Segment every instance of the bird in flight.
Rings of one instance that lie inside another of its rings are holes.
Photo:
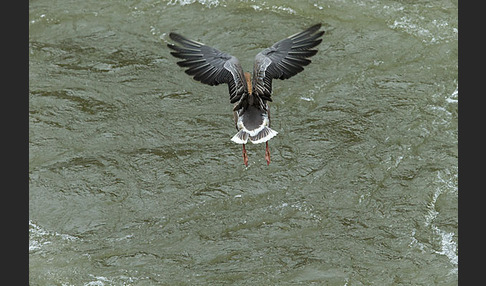
[[[320,30],[322,24],[315,24],[305,30],[290,36],[265,49],[256,55],[253,70],[253,78],[248,72],[244,72],[239,60],[234,56],[199,42],[192,40],[173,32],[169,33],[169,37],[178,44],[167,44],[173,56],[183,60],[176,62],[179,66],[186,68],[185,72],[196,80],[212,86],[224,83],[228,84],[230,98],[230,102],[234,104],[233,111],[236,128],[238,132],[230,139],[235,143],[242,144],[244,165],[248,166],[248,157],[245,145],[249,141],[255,144],[266,142],[265,157],[268,166],[270,162],[270,153],[267,141],[277,135],[277,131],[270,128],[270,111],[268,102],[272,102],[272,79],[287,79],[304,70],[304,66],[312,63],[308,58],[316,54],[318,50],[312,49],[322,42],[321,36],[326,32]]]

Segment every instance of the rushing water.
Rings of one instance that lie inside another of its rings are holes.
[[[30,149],[29,253],[30,285],[433,285],[456,285],[458,272],[457,160],[458,60],[457,1],[336,1],[226,1],[222,0],[150,1],[74,1],[34,0],[29,3]],[[280,133],[269,142],[273,162],[268,167],[264,159],[264,145],[248,145],[249,167],[244,167],[240,147],[229,140],[235,133],[227,86],[204,86],[187,76],[168,52],[168,33],[172,30],[237,56],[247,71],[251,71],[255,54],[274,43],[319,21],[326,32],[311,65],[292,79],[274,82],[271,127]]]

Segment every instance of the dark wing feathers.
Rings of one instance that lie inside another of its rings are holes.
[[[238,59],[228,54],[198,42],[186,38],[176,33],[170,33],[169,37],[181,46],[170,44],[166,45],[173,50],[170,54],[183,60],[176,63],[180,66],[186,68],[185,72],[196,80],[209,85],[217,85],[223,83],[227,83],[229,88],[230,100],[233,103],[239,100],[243,94],[248,92],[248,88],[246,84],[243,71]]]
[[[253,72],[252,93],[256,94],[263,100],[271,101],[272,79],[287,79],[304,70],[304,67],[312,62],[307,58],[314,56],[318,51],[312,49],[321,43],[324,31],[319,31],[321,24],[316,24],[305,30],[280,41],[256,55]],[[229,90],[231,104],[239,101],[243,95],[248,94],[248,89],[242,68],[237,58],[216,49],[186,38],[176,33],[170,33],[169,37],[179,45],[170,44],[166,45],[173,50],[170,54],[183,60],[176,63],[181,67],[186,68],[185,72],[190,75],[196,80],[209,85],[216,85],[227,82]]]
[[[316,54],[318,50],[311,50],[322,42],[320,38],[324,33],[324,31],[319,31],[321,24],[317,24],[305,30],[280,41],[256,55],[255,59],[253,75],[253,92],[259,95],[262,99],[271,101],[270,97],[272,90],[272,79],[286,79],[291,77],[304,70],[304,67],[311,63],[308,58]]]

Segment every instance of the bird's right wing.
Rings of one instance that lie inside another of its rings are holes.
[[[288,37],[278,42],[266,49],[256,55],[255,60],[253,74],[253,93],[258,95],[265,100],[271,101],[272,83],[272,79],[286,79],[291,77],[304,70],[303,66],[307,66],[311,62],[308,58],[316,54],[317,50],[312,49],[322,42],[320,38],[324,33],[324,31],[319,31],[321,24],[316,24],[305,30]]]

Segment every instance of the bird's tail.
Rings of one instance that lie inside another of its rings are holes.
[[[274,130],[269,127],[265,126],[256,135],[252,136],[247,132],[243,130],[240,130],[237,134],[233,136],[231,140],[236,143],[239,144],[246,144],[248,140],[248,139],[254,144],[262,143],[267,141],[269,140],[278,134],[278,132]]]

